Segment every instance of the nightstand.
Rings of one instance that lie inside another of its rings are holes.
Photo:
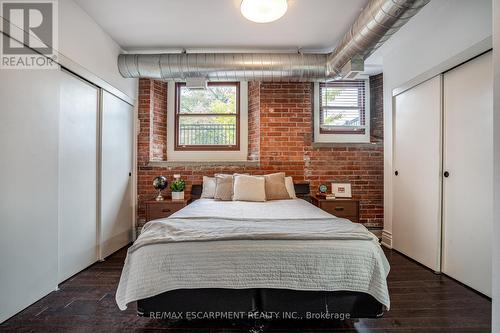
[[[315,195],[311,195],[311,203],[329,213],[336,216],[336,217],[349,219],[353,222],[359,222],[360,209],[359,208],[359,200],[352,199],[348,198],[337,198],[332,200],[328,200],[324,198],[318,197]]]
[[[170,215],[186,206],[191,202],[191,196],[186,196],[184,200],[173,200],[167,197],[165,200],[161,201],[150,200],[145,202],[146,208],[146,222],[151,220],[169,217]]]

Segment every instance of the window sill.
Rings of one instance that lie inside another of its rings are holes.
[[[371,147],[375,146],[378,147],[383,145],[382,141],[378,142],[313,142],[312,145],[313,148],[322,148],[341,147]]]
[[[219,166],[228,167],[232,166],[243,167],[260,167],[260,161],[150,161],[147,166],[154,167],[184,167],[188,166],[197,167],[201,166],[214,167]]]

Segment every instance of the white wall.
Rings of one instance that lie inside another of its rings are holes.
[[[72,0],[59,0],[58,5],[58,20],[54,23],[58,27],[57,42],[54,48],[58,63],[82,77],[92,82],[133,105],[137,95],[138,79],[126,79],[121,76],[118,70],[117,61],[118,55],[123,52],[118,44],[82,9]],[[22,29],[10,23],[10,28],[16,35],[23,34]],[[3,29],[4,21],[0,16],[0,33]],[[35,35],[31,34],[31,38],[38,39]]]
[[[77,72],[79,65],[92,74],[93,74],[128,96],[131,100],[136,98],[138,80],[134,79],[123,79],[118,71],[117,60],[118,55],[123,52],[118,44],[106,33],[101,28],[91,17],[72,0],[59,0],[59,52],[71,60],[74,63],[64,63],[62,64]],[[78,72],[79,75],[86,76],[84,72]],[[94,81],[91,77],[87,79]]]
[[[384,233],[383,242],[390,246],[392,227],[392,185],[393,169],[392,162],[393,158],[392,149],[392,100],[393,90],[413,80],[412,83],[421,82],[490,48],[492,23],[491,10],[491,0],[433,0],[425,7],[385,44],[367,60],[367,64],[382,64],[384,76],[384,214]]]
[[[494,77],[494,187],[495,191],[494,206],[495,207],[494,216],[493,235],[498,235],[500,234],[500,0],[493,0],[493,55]],[[493,332],[500,333],[500,241],[494,236],[493,239],[493,302],[492,320]]]

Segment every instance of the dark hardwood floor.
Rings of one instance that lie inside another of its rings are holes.
[[[373,319],[347,320],[342,322],[307,322],[285,321],[269,323],[263,328],[264,332],[389,332],[462,332],[466,333],[483,332],[491,332],[491,301],[447,277],[435,274],[394,251],[387,250],[386,254],[391,264],[391,272],[388,279],[392,306],[383,318]],[[59,291],[52,293],[7,321],[0,325],[0,332],[153,332],[157,331],[172,332],[249,332],[252,327],[242,324],[233,324],[225,322],[187,322],[169,323],[136,316],[136,306],[131,306],[126,311],[120,312],[114,300],[114,293],[118,283],[126,251],[121,250],[103,262],[95,264],[62,284]]]

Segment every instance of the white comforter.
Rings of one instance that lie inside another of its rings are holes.
[[[166,219],[152,221],[145,225],[142,233],[128,252],[115,299],[120,309],[125,310],[128,303],[174,289],[215,288],[273,288],[303,290],[324,290],[328,291],[345,290],[369,293],[389,309],[390,304],[386,281],[389,265],[375,237],[364,226],[336,218],[301,199],[261,202],[229,202],[200,199]]]

